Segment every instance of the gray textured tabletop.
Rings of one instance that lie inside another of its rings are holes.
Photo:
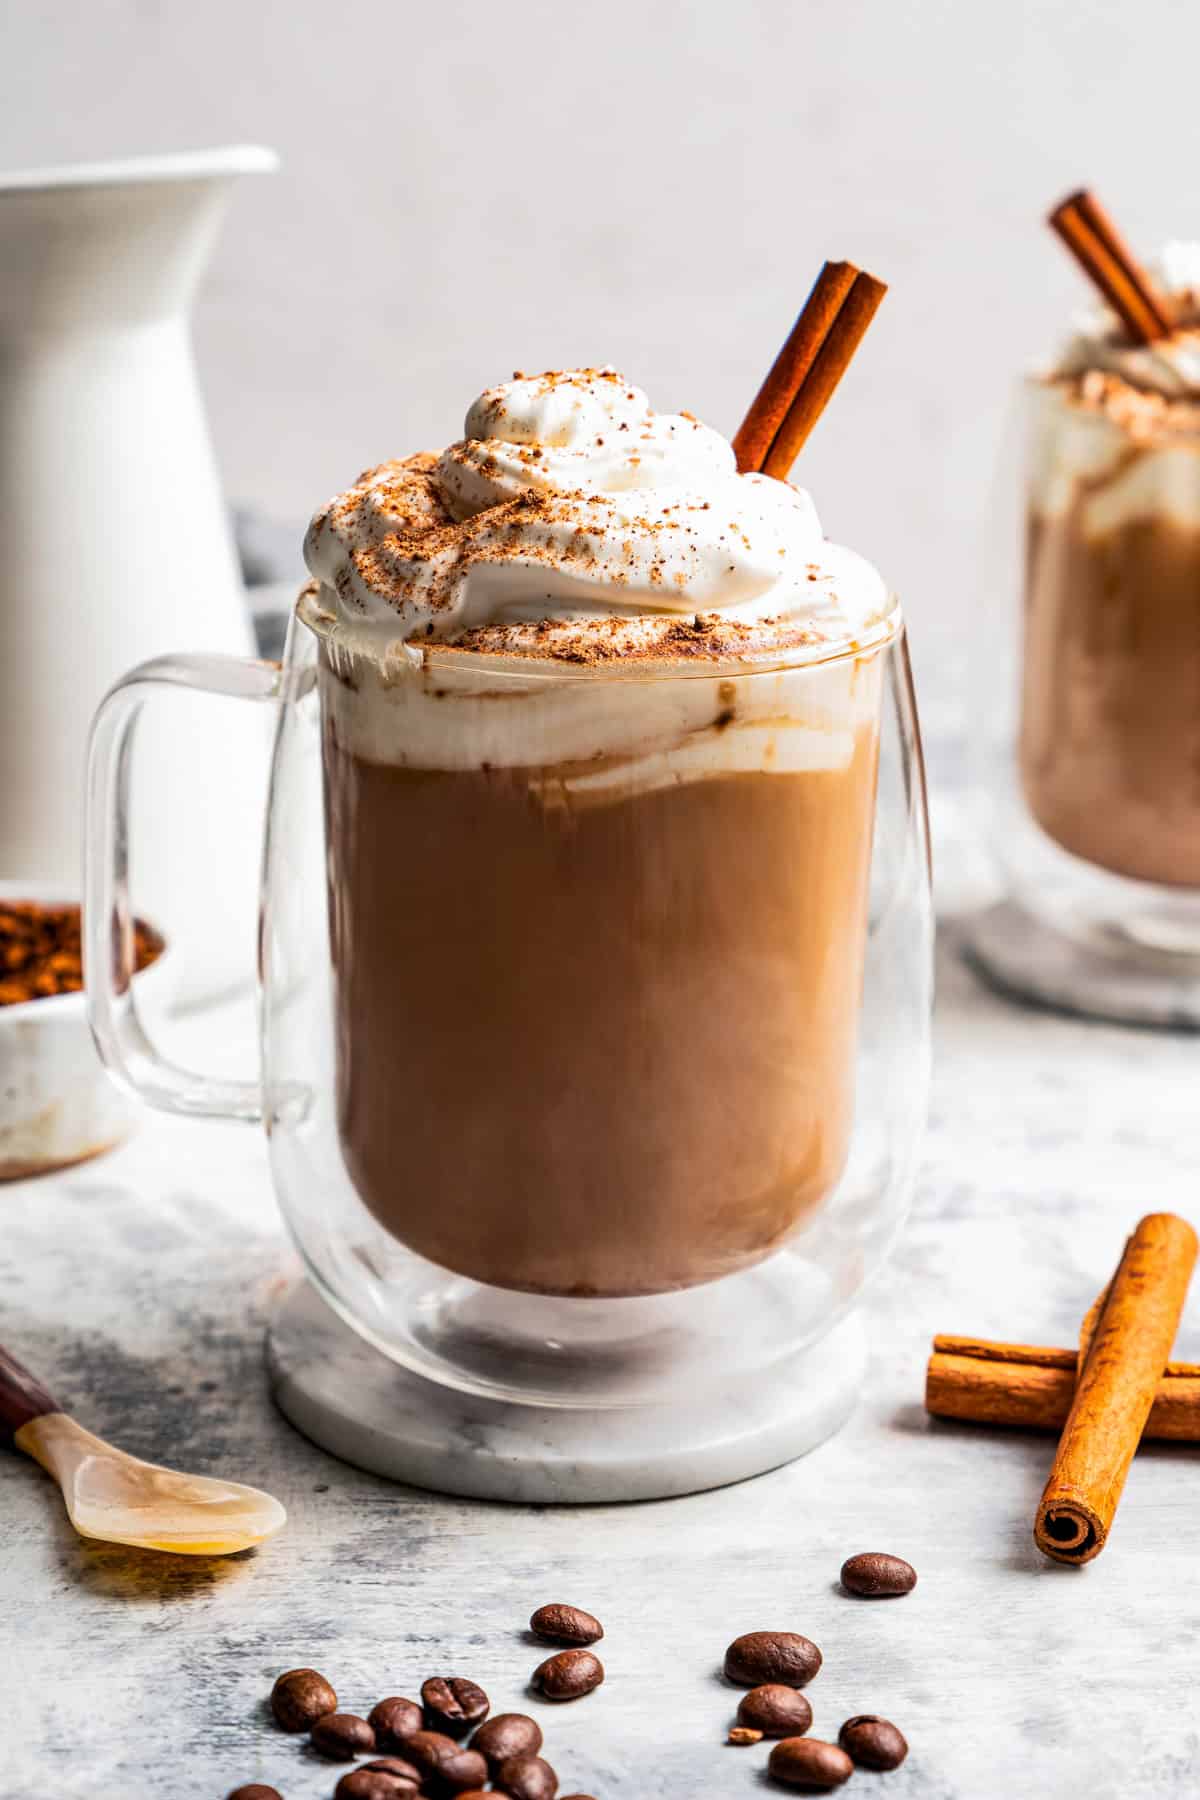
[[[764,1793],[764,1750],[723,1747],[736,1697],[717,1674],[726,1642],[752,1627],[797,1628],[822,1645],[826,1664],[810,1690],[820,1736],[857,1711],[879,1711],[902,1725],[912,1750],[899,1773],[855,1776],[850,1790],[905,1800],[1193,1795],[1200,1786],[1200,1739],[1189,1677],[1200,1627],[1200,1532],[1194,1450],[1155,1448],[1139,1453],[1105,1556],[1082,1572],[1047,1565],[1031,1544],[1031,1518],[1051,1456],[1048,1439],[931,1423],[921,1409],[924,1354],[937,1329],[1068,1344],[1140,1213],[1169,1208],[1196,1216],[1196,1042],[1023,1011],[981,989],[960,961],[953,925],[942,928],[932,1121],[911,1226],[869,1305],[874,1365],[860,1409],[843,1434],[801,1462],[739,1487],[655,1505],[579,1509],[507,1508],[401,1489],[337,1463],[294,1433],[270,1405],[260,1358],[264,1320],[290,1266],[270,1193],[264,1145],[251,1129],[154,1119],[120,1152],[60,1176],[3,1188],[3,1339],[43,1375],[85,1423],[144,1457],[263,1484],[287,1504],[289,1527],[261,1552],[222,1562],[127,1553],[77,1539],[46,1476],[22,1457],[0,1461],[0,1664],[8,1673],[0,1793],[8,1800],[50,1795],[106,1800],[220,1800],[237,1781],[271,1780],[289,1800],[329,1797],[338,1773],[271,1729],[263,1705],[276,1672],[306,1662],[323,1669],[351,1709],[415,1687],[427,1672],[464,1672],[483,1682],[497,1709],[519,1707],[538,1652],[523,1635],[530,1609],[548,1598],[575,1601],[605,1621],[607,1684],[572,1708],[540,1709],[563,1791],[641,1800]],[[842,1558],[864,1547],[898,1551],[921,1571],[917,1591],[898,1603],[854,1603],[836,1589]],[[1186,1316],[1178,1354],[1200,1358],[1200,1301]],[[213,1017],[196,1028],[214,1041],[226,1027]]]

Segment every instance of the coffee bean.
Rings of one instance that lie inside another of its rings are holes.
[[[887,1553],[859,1553],[850,1558],[841,1567],[841,1583],[847,1591],[859,1597],[894,1597],[906,1594],[918,1583],[915,1568],[900,1558]]]
[[[395,1757],[376,1758],[349,1773],[355,1776],[366,1773],[385,1777],[393,1784],[380,1792],[390,1800],[393,1795],[397,1800],[413,1800],[423,1792],[423,1777],[421,1771],[407,1759]],[[347,1781],[351,1777],[345,1776],[342,1781]]]
[[[392,1696],[383,1699],[374,1706],[368,1716],[368,1721],[375,1732],[378,1747],[402,1749],[405,1741],[425,1726],[422,1708],[415,1702],[402,1696]]]
[[[844,1722],[839,1734],[839,1743],[857,1765],[874,1770],[891,1770],[900,1766],[907,1756],[908,1746],[904,1736],[894,1724],[878,1715],[857,1715]]]
[[[237,1787],[227,1796],[227,1800],[282,1800],[280,1793],[273,1787],[258,1783],[252,1783]]]
[[[724,1661],[724,1672],[727,1679],[737,1685],[753,1688],[765,1683],[778,1683],[796,1688],[804,1686],[817,1674],[822,1662],[822,1654],[818,1647],[804,1636],[790,1632],[758,1631],[739,1636],[727,1649]]]
[[[313,1746],[322,1755],[332,1760],[350,1761],[360,1754],[376,1749],[375,1733],[367,1720],[349,1713],[334,1712],[319,1719],[312,1726],[310,1736]]]
[[[577,1649],[562,1651],[546,1660],[535,1670],[531,1680],[532,1686],[548,1699],[556,1701],[574,1700],[594,1690],[604,1679],[604,1669],[598,1658],[588,1650]]]
[[[295,1733],[308,1730],[318,1718],[336,1712],[338,1703],[335,1691],[320,1673],[310,1668],[299,1668],[282,1673],[275,1682],[270,1699],[271,1709],[276,1722],[284,1731]]]
[[[504,1713],[488,1719],[474,1734],[471,1740],[471,1748],[482,1753],[493,1772],[504,1762],[513,1757],[537,1754],[542,1749],[543,1733],[536,1721],[528,1716],[517,1713]]]
[[[460,1677],[432,1677],[422,1684],[421,1693],[427,1728],[460,1738],[486,1719],[490,1710],[490,1701],[484,1690],[471,1680]]]
[[[345,1774],[337,1784],[333,1800],[416,1800],[421,1791],[419,1775],[413,1771],[411,1780],[375,1765],[364,1765]]]
[[[836,1745],[806,1737],[793,1737],[775,1743],[768,1760],[768,1772],[772,1779],[790,1787],[806,1791],[819,1791],[839,1786],[847,1780],[853,1772],[854,1766],[848,1754]]]
[[[764,1733],[758,1729],[735,1725],[728,1731],[727,1744],[740,1747],[749,1746],[762,1741]]]
[[[502,1764],[494,1779],[494,1785],[500,1793],[510,1796],[512,1800],[555,1800],[558,1788],[558,1776],[549,1763],[537,1755],[522,1755],[510,1759]]]
[[[572,1646],[588,1646],[600,1640],[604,1637],[603,1627],[593,1615],[573,1606],[557,1603],[551,1603],[538,1608],[532,1616],[529,1623],[531,1632],[536,1636],[547,1641]]]
[[[417,1766],[426,1780],[454,1794],[482,1787],[488,1778],[488,1766],[481,1753],[462,1746],[446,1735],[422,1730],[407,1739],[404,1746],[404,1755]]]
[[[741,1699],[737,1711],[737,1724],[757,1730],[762,1736],[772,1739],[781,1739],[806,1733],[811,1726],[813,1715],[811,1706],[805,1696],[794,1688],[781,1683],[768,1683],[754,1688]]]

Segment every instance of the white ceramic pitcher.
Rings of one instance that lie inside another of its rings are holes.
[[[237,176],[273,170],[277,159],[268,149],[245,147],[0,176],[0,625],[0,879],[80,887],[85,745],[90,718],[105,691],[132,663],[170,651],[249,652],[250,627],[191,354],[187,311]],[[134,804],[141,822],[133,901],[180,943],[192,993],[217,990],[250,973],[253,962],[254,876],[264,793],[261,739],[241,717],[214,735],[211,710],[192,721],[172,707],[170,722],[149,712],[144,725],[154,747],[138,770]],[[211,845],[222,847],[221,883],[214,882]],[[232,843],[237,867],[224,861]]]

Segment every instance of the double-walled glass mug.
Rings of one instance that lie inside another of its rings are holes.
[[[976,943],[986,965],[1010,985],[1084,1010],[1151,1023],[1200,1023],[1200,433],[1175,419],[1158,426],[1139,412],[1129,422],[1052,379],[1033,374],[1020,385],[1019,408],[1007,436],[995,517],[1000,536],[986,562],[1001,590],[979,626],[977,731],[995,860],[1014,906],[984,921]]]
[[[829,1335],[882,1263],[906,1210],[926,1107],[932,934],[923,774],[906,648],[898,616],[872,646],[821,657],[810,647],[755,667],[711,661],[578,665],[396,644],[382,660],[361,652],[307,589],[294,612],[283,664],[177,656],[137,668],[104,701],[92,737],[87,895],[88,984],[94,1031],[108,1068],[151,1103],[172,1111],[264,1121],[280,1209],[312,1282],[339,1317],[391,1359],[436,1382],[488,1399],[590,1409],[695,1396],[700,1383],[765,1367]],[[130,982],[126,798],[138,709],[162,687],[180,686],[272,704],[278,711],[263,866],[260,943],[261,1080],[211,1081],[165,1063],[144,1033]]]

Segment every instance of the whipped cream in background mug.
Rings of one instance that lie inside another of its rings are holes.
[[[1087,533],[1098,537],[1133,519],[1160,516],[1186,527],[1200,527],[1200,274],[1200,244],[1174,241],[1146,264],[1160,289],[1168,296],[1179,324],[1169,337],[1149,344],[1133,344],[1110,311],[1099,304],[1080,315],[1070,336],[1034,388],[1030,480],[1031,501],[1040,514],[1061,516],[1078,507]]]

